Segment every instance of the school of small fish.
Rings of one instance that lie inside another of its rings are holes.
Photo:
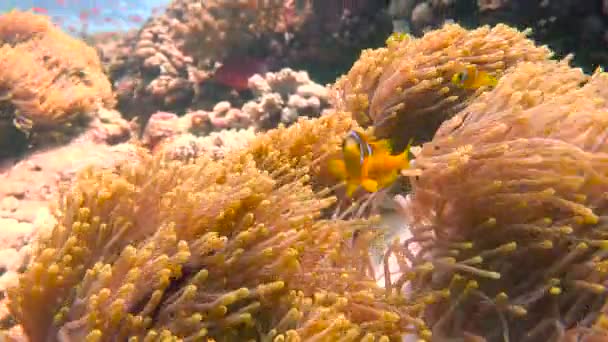
[[[134,0],[11,0],[2,0],[0,4],[0,12],[5,12],[13,9],[28,10],[38,14],[49,16],[55,24],[61,27],[67,32],[77,35],[81,35],[86,33],[123,31],[140,26],[148,17],[160,13],[169,2],[169,0],[154,0],[150,1]]]

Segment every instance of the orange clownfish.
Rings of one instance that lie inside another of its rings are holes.
[[[466,67],[462,71],[455,74],[452,78],[452,83],[457,86],[466,89],[477,89],[483,86],[495,87],[498,81],[496,77],[484,71],[478,70],[475,66],[471,65]]]
[[[346,182],[346,195],[351,198],[354,193],[360,186],[368,192],[375,192],[390,185],[398,178],[400,170],[404,169],[409,167],[409,153],[411,142],[401,154],[395,155],[391,155],[391,148],[388,140],[379,140],[373,141],[363,133],[353,130],[345,137],[342,147],[342,159],[333,159],[329,161],[329,171],[338,178]]]

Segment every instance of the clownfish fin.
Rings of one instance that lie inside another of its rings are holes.
[[[356,190],[358,189],[358,183],[348,182],[346,186],[346,193],[347,197],[351,198]]]
[[[369,143],[372,147],[374,151],[381,152],[391,153],[393,149],[393,147],[389,139],[381,139],[383,140],[379,140],[372,142]]]
[[[347,172],[345,162],[339,159],[333,159],[328,162],[328,168],[330,173],[336,177],[342,180],[346,179],[347,177]]]
[[[370,179],[366,179],[361,182],[361,185],[366,191],[374,193],[373,192],[378,192],[378,182],[374,180]]]
[[[488,82],[489,86],[494,87],[497,85],[498,81],[497,77],[496,77],[492,75],[488,75]]]

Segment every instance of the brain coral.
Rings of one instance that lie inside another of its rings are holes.
[[[420,174],[412,179],[413,193],[405,207],[409,212],[414,237],[405,243],[403,253],[415,246],[420,252],[410,257],[413,268],[433,267],[434,275],[415,282],[414,291],[450,289],[450,300],[429,307],[424,316],[438,341],[474,336],[490,341],[563,341],[566,334],[583,335],[606,328],[606,299],[608,280],[608,224],[606,220],[608,184],[608,91],[608,74],[599,71],[590,77],[570,67],[567,60],[561,61],[522,62],[507,72],[494,90],[482,94],[451,119],[442,124],[432,141],[424,144],[414,163]]]
[[[40,238],[31,266],[21,277],[18,286],[10,291],[11,309],[31,341],[155,341],[159,340],[272,341],[377,341],[400,340],[400,334],[416,329],[423,336],[429,333],[417,317],[424,303],[433,302],[439,294],[425,295],[408,302],[399,296],[387,296],[368,273],[367,245],[371,242],[373,221],[365,219],[327,220],[321,218],[321,211],[336,200],[325,190],[314,190],[308,182],[316,177],[309,167],[327,151],[340,148],[327,135],[341,135],[349,125],[349,115],[338,114],[269,132],[244,152],[233,153],[218,161],[201,157],[193,163],[170,162],[162,158],[143,157],[112,171],[87,170],[65,194],[58,207],[58,225],[48,234]],[[354,245],[351,239],[355,230],[360,230]]]
[[[521,61],[539,61],[549,57],[552,53],[544,46],[538,47],[522,33],[505,25],[487,26],[472,30],[465,29],[456,24],[446,24],[440,29],[432,31],[417,39],[408,37],[400,41],[391,40],[386,47],[373,50],[364,50],[360,58],[348,73],[338,80],[334,86],[335,103],[339,109],[352,112],[359,123],[365,125],[375,125],[377,136],[390,136],[403,146],[412,137],[425,140],[431,137],[441,122],[462,108],[468,99],[475,95],[476,91],[457,88],[450,81],[453,75],[468,66],[475,65],[478,69],[492,73],[500,73]]]
[[[81,41],[72,38],[55,27],[48,18],[27,12],[12,11],[0,16],[0,104],[3,120],[12,119],[17,127],[25,131],[37,133],[48,130],[53,130],[63,125],[73,123],[75,119],[84,117],[100,106],[109,107],[115,105],[110,83],[104,74],[96,51]]]

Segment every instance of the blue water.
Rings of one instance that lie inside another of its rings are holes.
[[[122,31],[141,26],[143,22],[152,15],[153,11],[161,12],[162,8],[168,4],[171,0],[0,0],[0,13],[6,12],[12,9],[29,10],[33,8],[44,8],[57,24],[67,30],[82,32],[83,31],[90,33],[101,32],[111,32]],[[82,13],[86,13],[86,20],[80,20]]]

